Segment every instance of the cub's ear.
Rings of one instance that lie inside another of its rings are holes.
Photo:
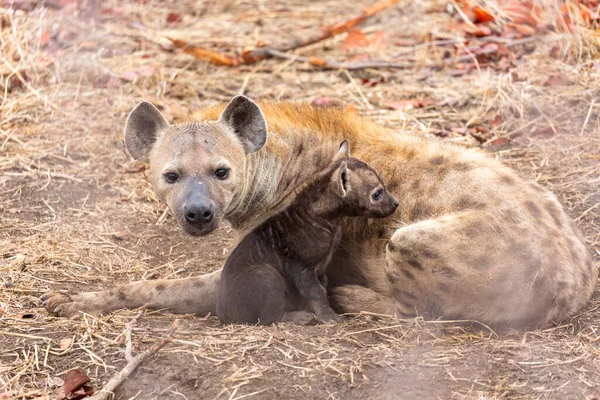
[[[350,151],[349,144],[347,140],[344,140],[340,145],[339,149],[335,155],[333,159],[333,163],[337,162],[338,161],[349,157],[350,155]]]
[[[125,140],[126,146],[130,154],[137,160],[144,162],[149,162],[149,153],[159,134],[163,131],[168,128],[169,124],[156,107],[149,102],[143,101],[138,104],[130,113],[127,119],[125,129]]]
[[[332,177],[334,181],[337,194],[341,197],[345,197],[349,193],[351,189],[350,182],[350,176],[351,172],[347,167],[346,161],[343,161],[340,165],[335,172]]]
[[[267,127],[265,119],[262,112],[256,103],[241,94],[232,99],[220,116],[219,120],[229,126],[235,133],[241,141],[247,153],[252,153],[261,149],[265,144],[267,137]]]

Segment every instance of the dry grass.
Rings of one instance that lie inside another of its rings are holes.
[[[234,240],[226,228],[201,241],[183,235],[154,195],[141,165],[131,160],[122,147],[122,128],[126,114],[142,97],[158,104],[172,120],[181,120],[193,110],[244,93],[253,97],[306,100],[325,95],[385,124],[420,135],[445,135],[444,139],[468,146],[483,146],[529,177],[553,189],[582,228],[597,263],[600,247],[600,73],[597,37],[586,31],[571,33],[547,31],[533,41],[513,47],[525,53],[507,73],[486,68],[453,78],[454,64],[438,68],[445,46],[417,45],[431,39],[459,39],[461,34],[446,27],[450,17],[441,1],[405,2],[371,19],[362,29],[367,34],[385,30],[388,44],[381,49],[340,50],[343,35],[294,52],[301,56],[316,56],[343,61],[366,52],[383,60],[401,52],[411,67],[404,70],[323,71],[293,60],[269,60],[235,69],[208,65],[170,47],[167,35],[225,52],[261,40],[271,43],[285,42],[335,20],[353,16],[365,4],[332,1],[208,2],[187,0],[179,2],[102,2],[111,13],[97,13],[95,19],[67,7],[61,10],[36,8],[29,12],[0,9],[0,88],[0,398],[53,398],[67,369],[78,368],[91,377],[97,389],[124,366],[125,327],[136,312],[122,311],[100,317],[86,315],[73,321],[51,317],[42,308],[37,296],[51,289],[94,290],[133,280],[191,276],[219,268]],[[117,392],[120,398],[321,398],[600,398],[600,299],[598,295],[578,317],[563,326],[526,333],[501,333],[467,322],[429,322],[368,315],[352,316],[344,325],[301,328],[284,324],[270,327],[221,326],[215,318],[183,317],[174,343],[146,362]],[[146,348],[167,331],[175,316],[165,313],[146,313],[133,329],[134,353]],[[402,111],[387,109],[386,105],[397,100],[432,98],[433,105]],[[550,76],[567,76],[567,86],[543,86]],[[170,11],[179,13],[184,21],[168,27],[165,22]],[[498,126],[489,125],[497,114],[503,118]],[[483,3],[493,9],[497,4],[487,0]]]

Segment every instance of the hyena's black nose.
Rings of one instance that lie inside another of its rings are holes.
[[[184,211],[185,218],[190,224],[206,223],[211,221],[213,217],[213,205],[205,203],[192,203],[185,206]]]

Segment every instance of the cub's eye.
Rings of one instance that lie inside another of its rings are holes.
[[[372,194],[372,198],[375,202],[376,201],[380,200],[383,194],[383,190],[380,189],[376,191]]]
[[[221,180],[224,180],[228,178],[229,173],[229,169],[224,168],[220,168],[215,171],[215,177],[216,177]]]
[[[172,184],[173,183],[177,182],[179,180],[179,176],[177,173],[171,172],[169,172],[164,174],[165,179],[167,182]]]

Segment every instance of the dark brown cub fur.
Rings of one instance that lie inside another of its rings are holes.
[[[376,171],[360,160],[348,157],[348,144],[344,140],[331,166],[300,192],[293,204],[280,213],[270,218],[247,235],[233,251],[226,263],[221,276],[217,304],[217,315],[222,322],[235,323],[268,324],[287,321],[305,325],[313,320],[313,312],[322,322],[341,321],[341,317],[334,312],[329,305],[326,290],[322,282],[325,268],[330,262],[333,253],[339,244],[341,236],[341,225],[345,217],[387,217],[397,209],[398,202],[394,196],[388,192]]]

